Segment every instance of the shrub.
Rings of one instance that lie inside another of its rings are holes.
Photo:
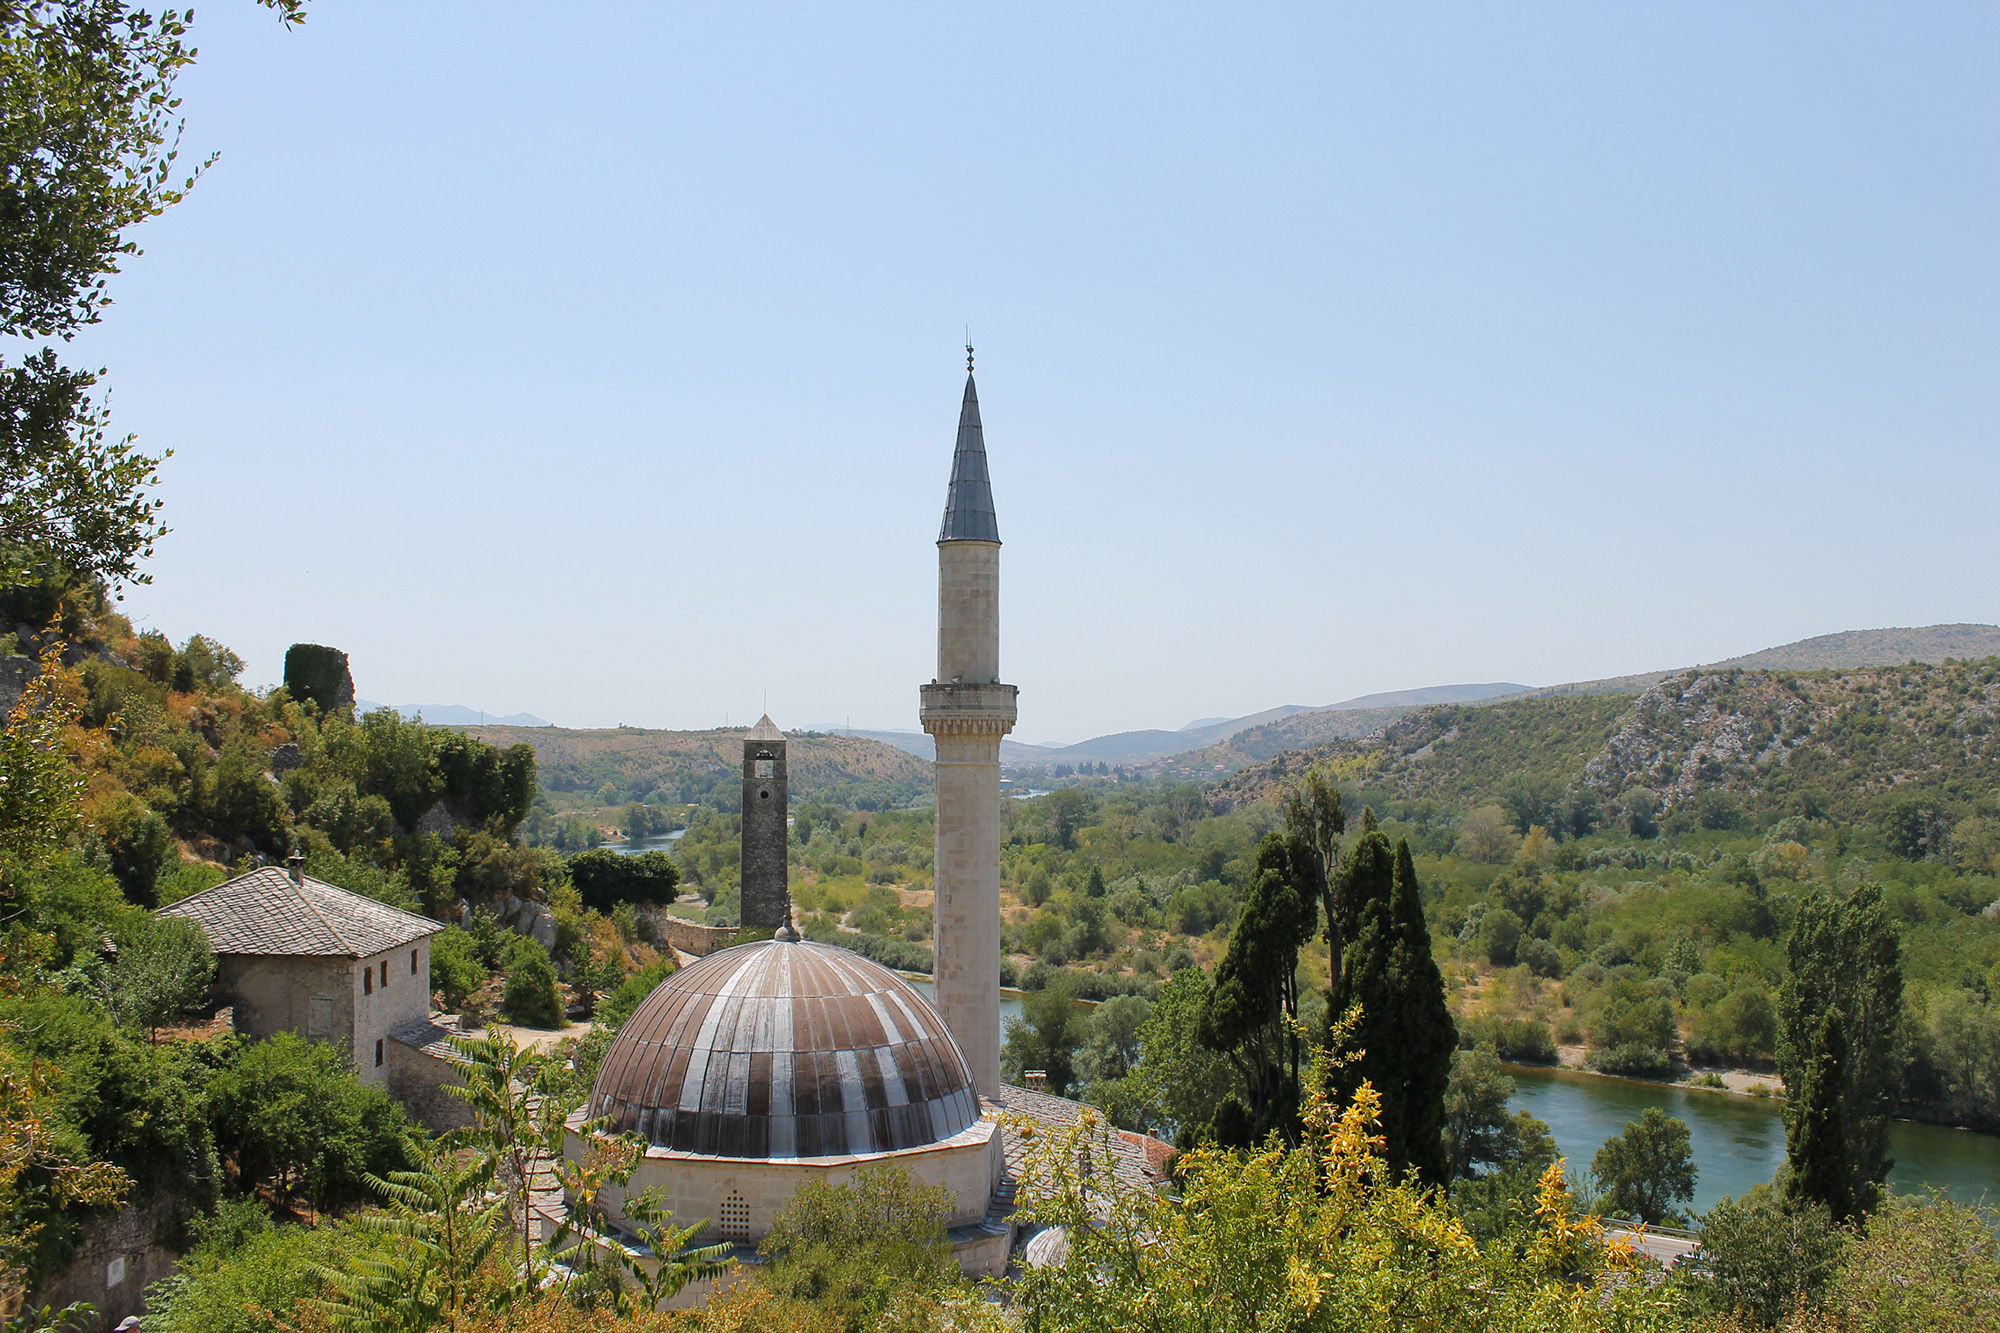
[[[627,856],[601,849],[577,853],[567,863],[571,878],[585,906],[607,912],[621,902],[664,904],[673,903],[679,895],[680,872],[671,854],[656,851]]]
[[[429,988],[440,997],[446,1009],[457,1010],[484,984],[489,974],[488,969],[480,957],[478,946],[471,935],[457,926],[448,926],[431,938]]]
[[[565,1012],[558,985],[557,973],[547,953],[532,939],[520,936],[511,947],[508,956],[508,978],[503,991],[502,1006],[511,1021],[525,1027],[558,1028],[565,1024]]]

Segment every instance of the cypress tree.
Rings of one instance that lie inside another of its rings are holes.
[[[1353,1039],[1363,1054],[1330,1074],[1332,1092],[1349,1099],[1365,1078],[1380,1094],[1384,1156],[1397,1173],[1413,1169],[1426,1184],[1443,1185],[1449,1173],[1443,1144],[1444,1098],[1456,1036],[1424,917],[1420,888],[1406,842],[1391,852],[1386,837],[1375,830],[1362,836],[1343,867],[1339,897],[1357,921],[1328,1010],[1335,1020],[1358,1002],[1362,1013]]]
[[[1786,1189],[1791,1198],[1824,1205],[1836,1221],[1849,1221],[1859,1213],[1855,1174],[1849,1156],[1850,1135],[1845,1109],[1849,1059],[1845,1034],[1846,1018],[1839,1009],[1828,1009],[1823,1016],[1812,1055],[1797,1085],[1789,1087],[1785,1113],[1790,1173]]]
[[[1298,1128],[1300,1044],[1296,1029],[1298,1006],[1297,965],[1299,950],[1312,938],[1317,926],[1317,903],[1300,889],[1286,841],[1273,833],[1261,843],[1250,893],[1214,976],[1214,987],[1198,1033],[1203,1044],[1225,1055],[1242,1076],[1249,1103],[1243,1114],[1218,1114],[1215,1132],[1219,1140],[1233,1147],[1254,1142],[1275,1129],[1294,1142]]]
[[[1865,884],[1842,904],[1822,892],[1802,903],[1788,942],[1789,969],[1780,995],[1779,1071],[1788,1089],[1805,1084],[1824,1035],[1828,1012],[1838,1010],[1843,1051],[1841,1089],[1844,1152],[1849,1176],[1847,1193],[1859,1213],[1873,1210],[1892,1164],[1888,1149],[1889,1126],[1895,1103],[1898,1034],[1902,1003],[1900,945],[1877,885]]]

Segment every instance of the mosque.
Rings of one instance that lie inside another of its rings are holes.
[[[1038,1091],[1003,1086],[1000,1077],[1000,741],[1015,724],[1017,688],[999,677],[999,536],[969,346],[966,381],[938,549],[939,592],[937,674],[919,689],[922,727],[936,739],[934,1006],[894,972],[844,948],[802,940],[792,927],[786,886],[785,739],[767,715],[744,739],[743,926],[774,935],[709,954],[664,980],[632,1014],[608,1050],[589,1098],[570,1121],[572,1154],[583,1152],[578,1127],[599,1118],[649,1144],[629,1185],[598,1199],[617,1241],[626,1198],[655,1189],[680,1223],[707,1218],[722,1238],[753,1248],[803,1182],[839,1184],[870,1167],[892,1166],[953,1193],[950,1240],[965,1272],[998,1275],[1012,1256],[1015,1170],[1024,1150],[1020,1124],[1074,1122],[1081,1107]],[[1119,1175],[1133,1183],[1157,1184],[1170,1149],[1144,1136],[1114,1133],[1105,1138]]]

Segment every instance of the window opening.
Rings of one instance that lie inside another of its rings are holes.
[[[384,1040],[379,1038],[375,1040],[374,1053],[374,1063],[377,1068],[381,1067],[384,1062]]]
[[[364,986],[364,994],[372,994],[373,988],[373,971],[372,967],[364,966],[363,976]]]
[[[739,1192],[732,1190],[722,1203],[719,1210],[719,1231],[722,1236],[735,1239],[746,1239],[749,1234],[749,1211],[747,1202]]]

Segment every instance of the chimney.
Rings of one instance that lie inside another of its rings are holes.
[[[286,863],[289,875],[295,885],[303,886],[305,857],[301,852],[295,850],[287,859]]]
[[[1040,1070],[1026,1070],[1024,1074],[1023,1082],[1025,1089],[1030,1091],[1045,1092],[1047,1088],[1047,1072]]]

